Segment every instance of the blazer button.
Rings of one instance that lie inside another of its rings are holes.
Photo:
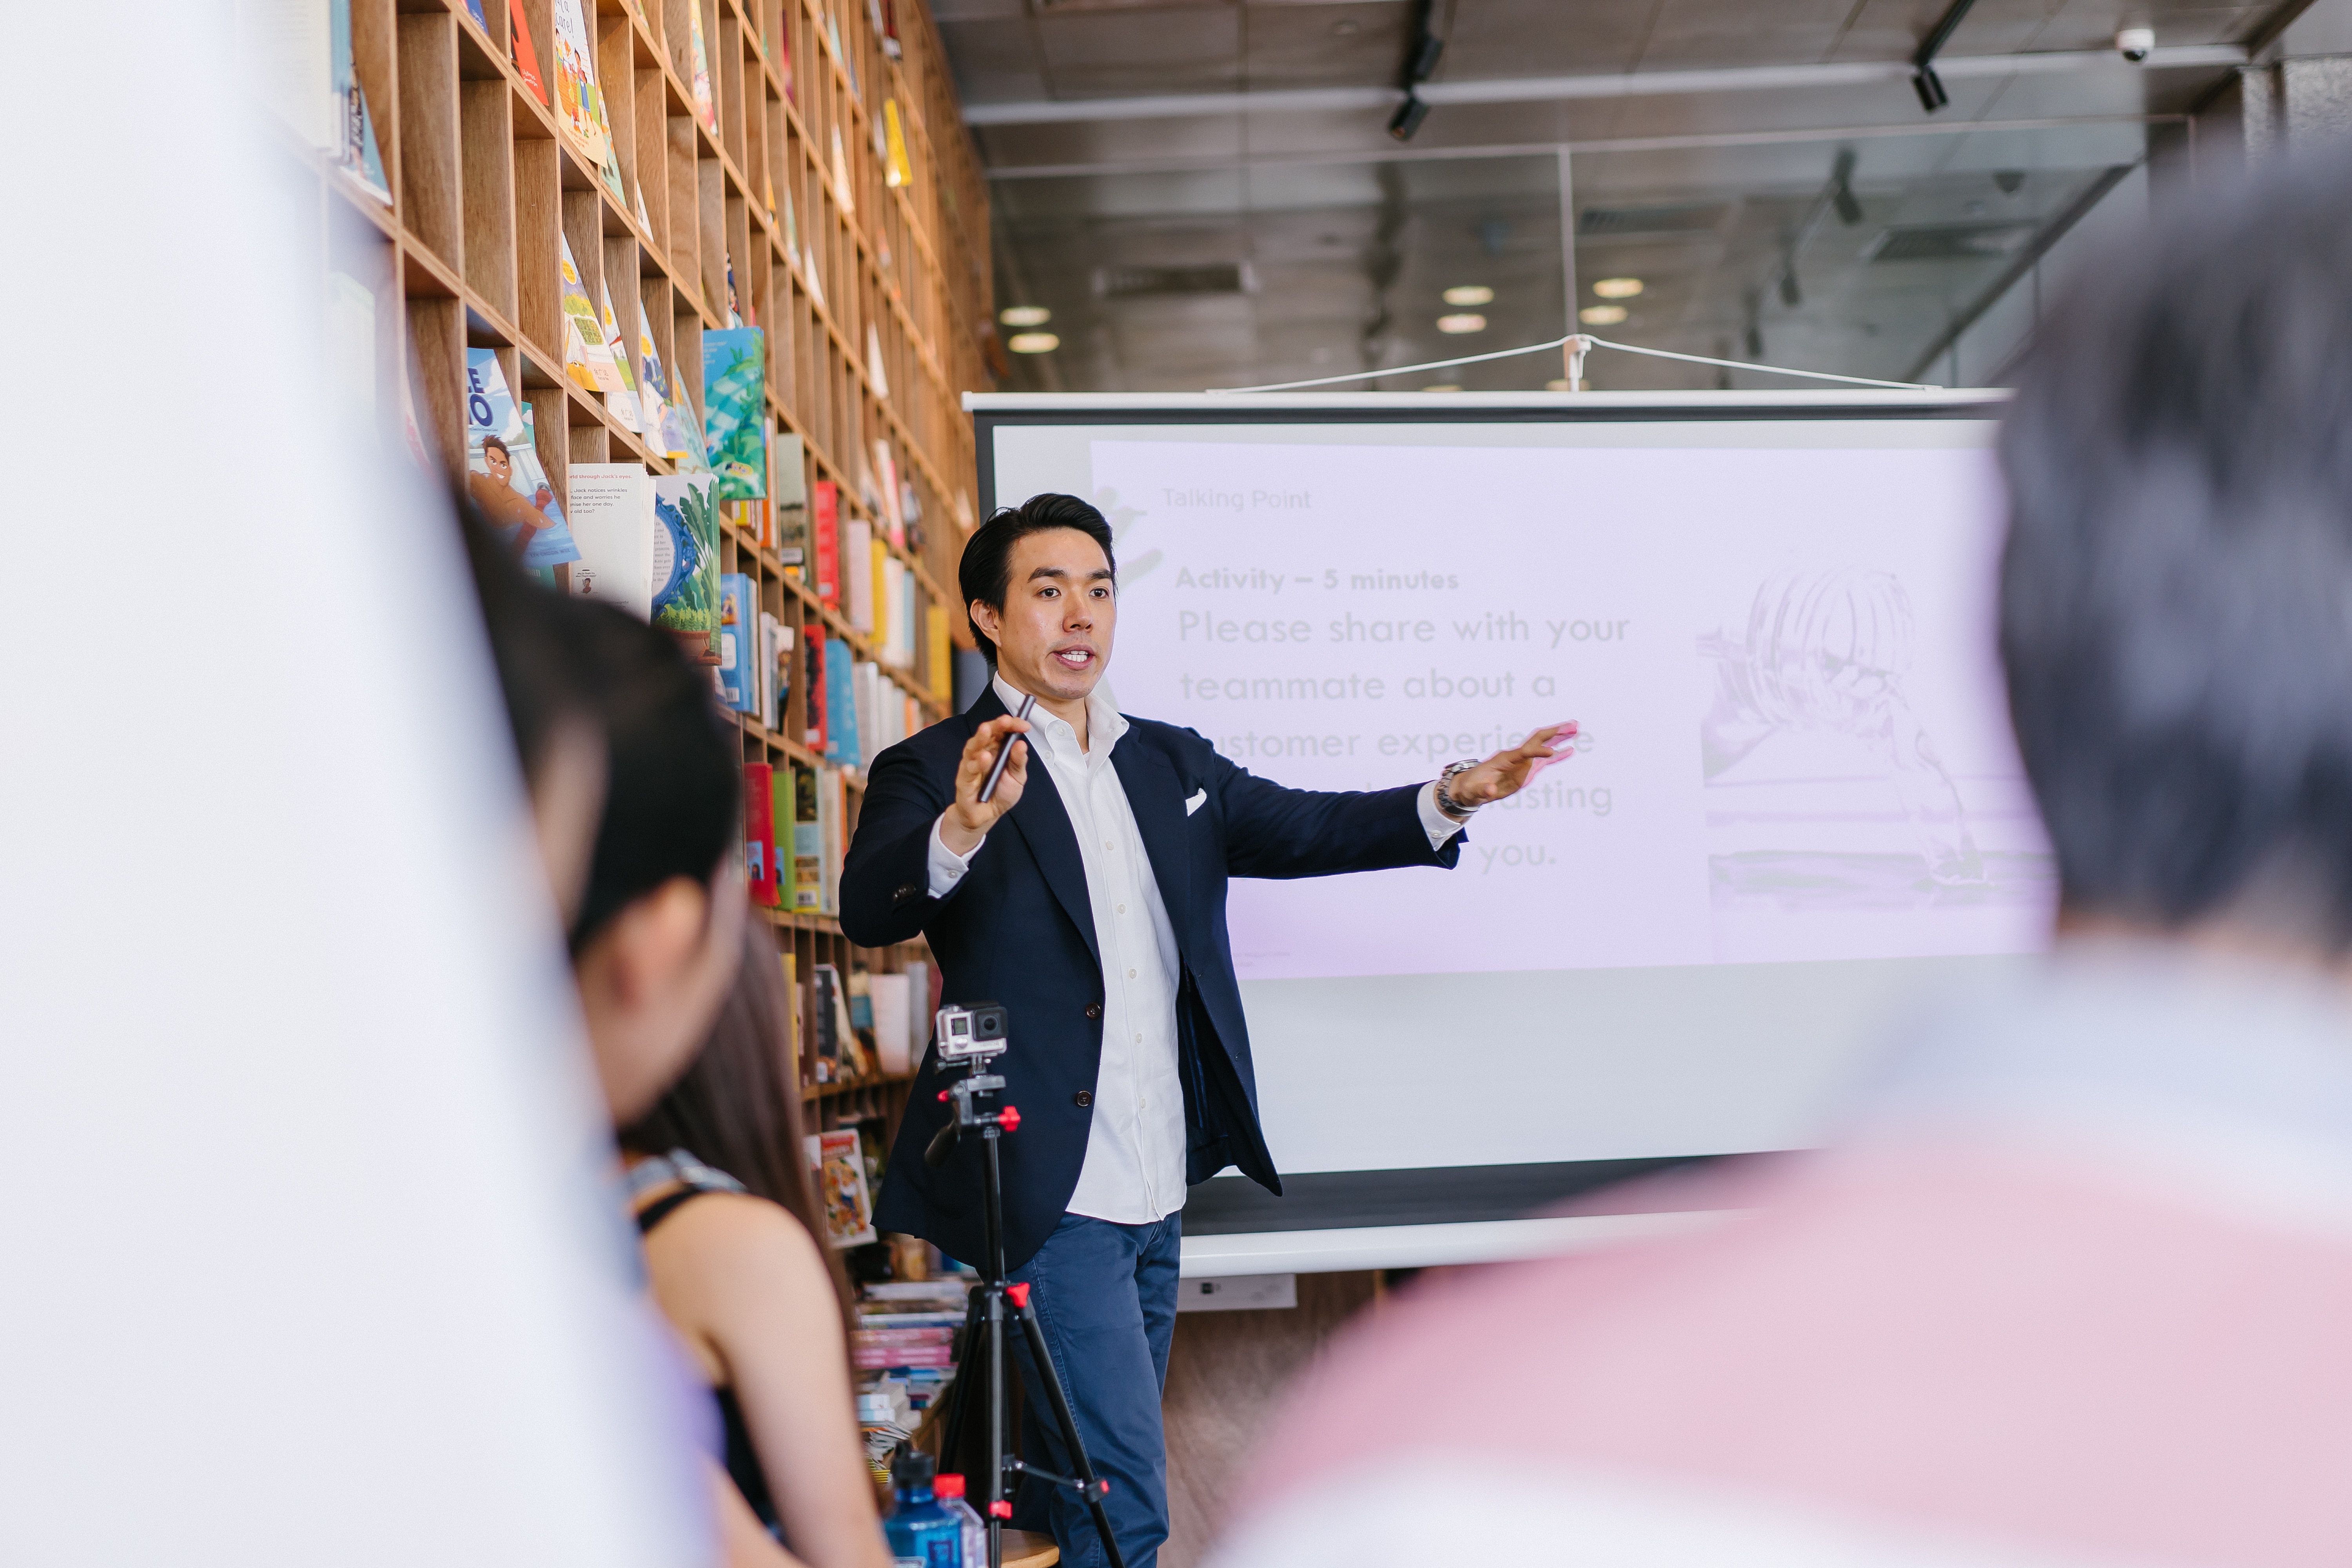
[[[1102,1015],[1102,1006],[1098,1004],[1088,1005],[1085,1011],[1085,1016],[1089,1019],[1098,1019]]]
[[[915,897],[919,889],[914,885],[910,884],[899,888],[894,896],[896,901],[905,901]]]
[[[1092,1104],[1093,1097],[1090,1091],[1079,1090],[1075,1094],[1074,1099],[1076,1105],[1082,1109],[1089,1108]]]

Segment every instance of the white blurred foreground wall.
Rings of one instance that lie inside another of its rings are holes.
[[[227,94],[228,6],[18,7],[9,28],[23,71],[0,101],[0,290],[9,301],[11,372],[0,384],[0,510],[12,584],[0,636],[0,1187],[11,1194],[0,1286],[0,1560],[12,1564],[689,1564],[708,1556],[699,1506],[647,1363],[641,1318],[595,1184],[603,1153],[553,915],[531,867],[522,804],[460,562],[428,485],[331,424],[316,320],[321,262],[252,110]]]

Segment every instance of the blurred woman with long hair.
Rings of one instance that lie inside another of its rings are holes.
[[[739,976],[698,1058],[656,1108],[620,1133],[656,1298],[711,1385],[726,1422],[728,1469],[756,1513],[812,1568],[890,1568],[856,1418],[846,1331],[853,1311],[841,1263],[825,1242],[803,1155],[798,1086],[789,1068],[793,1005],[772,935],[755,920],[746,929]]]

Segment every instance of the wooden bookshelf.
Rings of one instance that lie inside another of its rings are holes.
[[[730,519],[721,524],[720,569],[750,577],[761,607],[792,627],[796,649],[811,626],[848,645],[933,721],[947,715],[950,692],[933,689],[923,632],[931,605],[944,605],[957,644],[970,643],[950,584],[973,511],[975,462],[960,395],[989,385],[980,347],[991,298],[985,184],[962,125],[940,36],[920,0],[894,0],[895,59],[859,0],[584,0],[624,195],[619,197],[510,58],[508,0],[482,0],[485,27],[464,0],[351,0],[353,71],[368,101],[392,198],[389,208],[314,155],[322,250],[332,289],[373,300],[372,370],[378,409],[411,413],[427,456],[457,475],[465,468],[465,350],[495,350],[509,384],[531,407],[539,458],[567,510],[572,463],[638,462],[656,474],[672,468],[565,374],[558,255],[566,240],[592,300],[607,285],[625,344],[644,323],[677,392],[703,411],[701,333],[725,326],[729,266],[743,322],[766,333],[768,410],[782,429],[803,438],[810,479],[839,486],[842,522],[861,517],[887,534],[862,489],[877,439],[887,439],[919,504],[921,537],[890,549],[916,581],[919,651],[911,668],[895,668],[774,551]],[[812,967],[898,971],[921,948],[856,949],[833,919],[768,911],[803,984],[803,1040],[809,1038]],[[781,733],[739,718],[744,760],[811,769],[823,761],[804,745],[807,699],[796,658]],[[803,1088],[824,1123],[879,1116],[894,1132],[906,1080]],[[550,102],[557,94],[552,0],[520,0]],[[895,102],[912,179],[894,185],[877,138],[886,102]],[[716,128],[696,115],[689,5],[698,5]]]

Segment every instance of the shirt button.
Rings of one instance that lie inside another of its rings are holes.
[[[1130,980],[1138,978],[1138,971],[1131,967],[1128,972],[1128,976]]]
[[[1103,1012],[1100,1004],[1088,1005],[1085,1010],[1085,1016],[1089,1019],[1098,1019]]]
[[[1126,911],[1125,906],[1122,902],[1116,907],[1116,912],[1120,915],[1124,915]]]
[[[1142,1033],[1139,1032],[1134,1037],[1136,1043],[1142,1043],[1144,1037]]]
[[[1084,1109],[1091,1106],[1093,1099],[1091,1091],[1080,1090],[1074,1095],[1074,1102],[1079,1108]]]

